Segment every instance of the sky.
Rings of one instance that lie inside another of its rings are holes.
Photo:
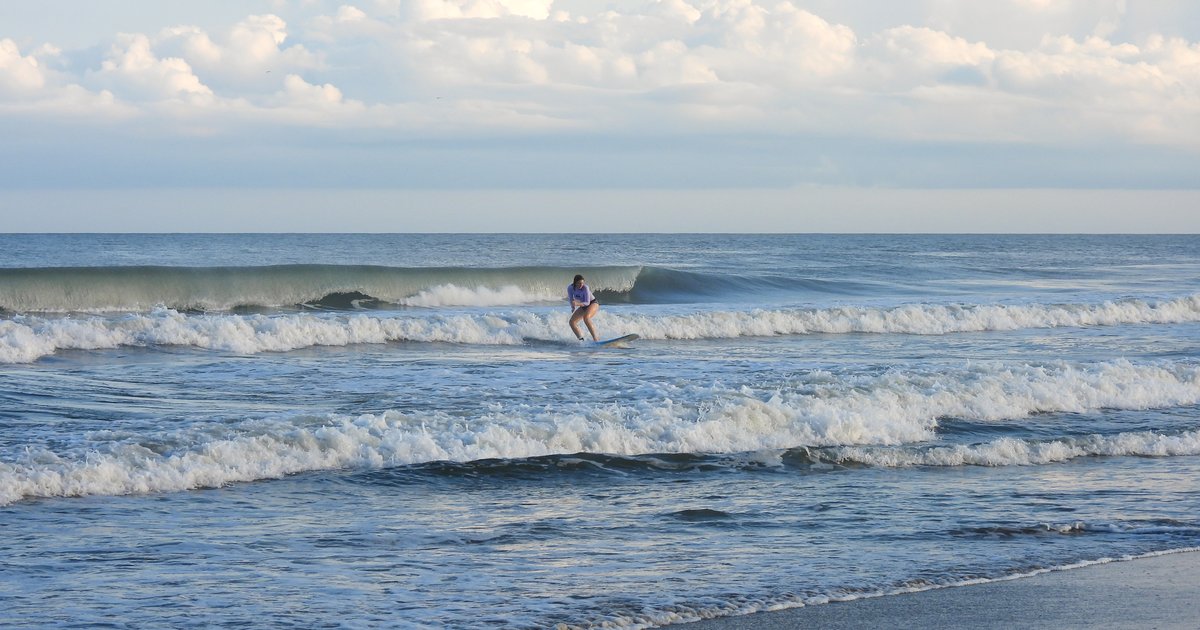
[[[467,231],[1200,232],[1200,3],[1181,0],[811,0],[352,0],[107,0],[5,0],[0,6],[0,231]]]

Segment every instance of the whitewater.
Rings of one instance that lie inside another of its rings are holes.
[[[0,235],[0,528],[0,556],[13,587],[0,589],[0,602],[13,625],[245,626],[469,627],[639,627],[989,580],[1200,547],[1200,240],[1191,236],[1014,236],[476,235]],[[583,273],[602,303],[596,322],[604,337],[633,333],[642,337],[627,348],[603,350],[579,344],[567,328],[566,285]]]
[[[82,448],[55,453],[32,443],[9,448],[13,464],[0,464],[0,504],[33,497],[178,491],[329,469],[393,467],[442,461],[457,462],[578,454],[619,455],[759,453],[763,451],[868,444],[900,446],[936,440],[937,419],[948,417],[995,422],[1018,420],[1034,413],[1158,408],[1200,404],[1200,364],[1140,366],[1120,361],[1095,365],[987,365],[956,373],[914,375],[901,373],[838,382],[825,372],[813,375],[812,382],[792,383],[792,392],[710,391],[688,397],[699,401],[683,405],[663,395],[636,405],[575,406],[566,412],[496,406],[480,417],[464,418],[441,413],[414,416],[395,411],[351,417],[276,419],[172,432],[89,440]],[[811,450],[819,460],[886,466],[1025,465],[1056,462],[1089,455],[1175,456],[1200,454],[1200,429],[1169,434],[1145,431],[1047,441],[1004,439],[979,444],[921,448]]]
[[[562,315],[518,310],[432,316],[312,315],[192,315],[161,307],[149,313],[111,317],[55,317],[23,316],[0,322],[0,363],[29,362],[63,349],[93,349],[132,346],[179,345],[250,354],[322,346],[412,341],[419,342],[516,345],[542,341],[567,341],[572,338],[562,325]],[[907,305],[888,308],[841,307],[826,309],[715,311],[683,315],[607,315],[599,319],[604,325],[649,339],[729,339],[747,336],[862,333],[934,335],[961,332],[1003,331],[1030,328],[1074,327],[1148,323],[1183,323],[1200,321],[1200,295],[1150,302],[1134,299],[1096,304],[1016,305]],[[493,297],[502,292],[485,289],[486,294],[471,293],[475,300],[441,301],[436,305],[493,305]]]

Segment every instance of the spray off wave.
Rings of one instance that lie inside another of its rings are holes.
[[[1036,413],[1177,407],[1200,404],[1200,366],[1182,363],[1143,365],[1117,361],[1094,364],[994,364],[945,373],[914,374],[897,372],[871,377],[839,378],[820,372],[787,391],[761,392],[712,388],[693,391],[687,403],[665,398],[625,404],[581,404],[554,410],[516,405],[469,418],[441,412],[404,413],[397,411],[356,416],[295,417],[132,436],[94,436],[59,453],[39,445],[17,446],[0,463],[0,504],[35,497],[180,491],[283,476],[306,471],[342,469],[374,469],[442,461],[466,462],[588,453],[620,456],[775,452],[764,461],[796,456],[797,449],[812,449],[809,461],[889,466],[1032,465],[1092,455],[1180,456],[1200,454],[1200,430],[1171,435],[1147,431],[1036,442],[1004,439],[977,445],[925,445],[936,440],[939,419],[949,417],[998,423]]]
[[[64,349],[99,349],[126,346],[186,346],[248,354],[314,347],[410,341],[492,345],[518,345],[536,341],[570,341],[561,312],[429,313],[422,316],[308,313],[280,315],[189,314],[161,307],[149,313],[114,317],[64,317],[18,316],[0,322],[0,363],[27,363]],[[751,336],[864,333],[934,335],[962,332],[1005,331],[1022,329],[1137,324],[1174,324],[1200,321],[1200,294],[1163,301],[1125,300],[1098,304],[1030,305],[911,305],[888,308],[856,307],[702,312],[680,315],[643,315],[614,308],[603,310],[597,320],[602,329],[637,334],[646,339],[724,339]],[[463,294],[456,288],[435,287],[410,299],[414,305],[452,302]],[[488,289],[471,291],[471,299],[505,301],[509,294]]]

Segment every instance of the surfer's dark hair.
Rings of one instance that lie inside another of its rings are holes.
[[[584,280],[584,276],[580,274],[576,274],[574,278],[573,282],[578,282],[582,280]]]

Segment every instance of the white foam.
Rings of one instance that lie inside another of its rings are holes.
[[[1093,435],[1077,438],[1043,441],[1002,438],[984,444],[943,446],[920,449],[905,448],[889,449],[876,449],[860,447],[839,447],[826,452],[812,452],[817,460],[840,464],[855,463],[879,467],[944,466],[994,466],[1050,464],[1083,457],[1100,456],[1127,456],[1160,457],[1200,455],[1200,431],[1190,431],[1175,435],[1168,435],[1147,431],[1124,433],[1109,436]]]
[[[515,285],[503,286],[495,289],[488,287],[462,287],[451,284],[444,284],[424,290],[413,296],[401,299],[397,303],[408,306],[430,307],[471,306],[481,307],[532,304],[542,302],[565,302],[565,292],[561,295],[544,290],[527,291]]]
[[[505,319],[492,316],[452,315],[435,315],[427,317],[383,317],[360,315],[327,317],[310,314],[269,316],[261,315],[186,315],[173,310],[160,308],[148,314],[130,315],[116,319],[99,317],[75,318],[22,317],[0,322],[0,363],[31,362],[62,349],[95,349],[125,346],[188,346],[248,354],[271,351],[284,351],[315,346],[331,346],[398,341],[417,341],[474,344],[520,344],[528,334],[549,334],[549,325],[530,316]]]
[[[1118,361],[1081,365],[1058,362],[1050,365],[990,364],[942,374],[891,373],[873,377],[835,378],[817,373],[793,392],[757,392],[745,389],[694,388],[680,393],[687,403],[661,396],[624,404],[580,404],[564,408],[501,407],[471,419],[445,413],[406,414],[396,411],[358,416],[304,417],[214,427],[211,431],[133,436],[93,436],[93,441],[61,453],[31,445],[0,465],[0,504],[29,497],[174,491],[282,476],[302,471],[396,466],[436,461],[468,461],[588,452],[631,456],[658,453],[742,453],[808,446],[841,449],[846,458],[884,466],[927,465],[1000,465],[1049,463],[1087,455],[1175,456],[1200,454],[1200,434],[1192,432],[1172,436],[1146,432],[1058,440],[1041,444],[1008,439],[971,447],[869,449],[865,446],[892,446],[933,441],[939,417],[998,422],[1039,412],[1087,411],[1104,408],[1139,409],[1200,403],[1200,366],[1177,363],[1142,365]]]
[[[533,340],[570,340],[564,314],[521,311],[500,314],[438,313],[421,316],[388,316],[359,314],[237,315],[187,315],[160,307],[151,312],[114,318],[96,316],[83,318],[22,316],[0,321],[0,363],[31,362],[62,349],[94,349],[127,346],[181,345],[243,353],[290,350],[307,347],[406,341],[514,345]],[[1012,329],[1149,323],[1164,324],[1200,321],[1200,294],[1157,303],[1135,300],[1089,305],[962,306],[912,305],[893,308],[842,307],[829,309],[725,311],[655,316],[604,309],[596,320],[602,329],[637,334],[646,339],[695,339],[823,333],[881,333],[925,335]],[[412,298],[411,305],[489,304],[511,301],[552,300],[552,296],[511,287],[504,289],[466,289],[444,285]]]
[[[805,310],[757,310],[745,312],[713,312],[674,316],[656,317],[633,315],[613,315],[620,328],[649,339],[687,339],[822,333],[887,333],[937,335],[960,332],[1002,331],[1032,328],[1074,327],[1147,323],[1168,324],[1200,321],[1200,294],[1159,302],[1136,300],[1113,301],[1090,305],[908,305],[891,308],[847,307]]]

